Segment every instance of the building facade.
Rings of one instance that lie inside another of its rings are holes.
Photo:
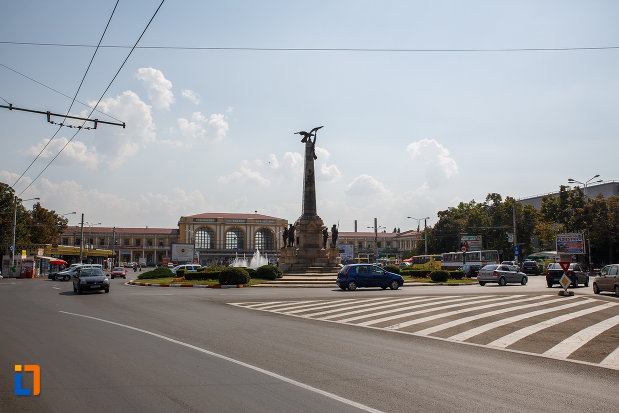
[[[421,238],[421,233],[413,230],[400,233],[393,233],[381,232],[377,233],[371,232],[340,232],[338,235],[337,245],[352,245],[355,259],[366,259],[370,262],[374,262],[379,258],[401,258],[403,252],[414,249]]]

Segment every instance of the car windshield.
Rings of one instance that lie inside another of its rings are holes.
[[[87,269],[82,269],[81,273],[80,271],[80,276],[83,277],[98,276],[102,276],[104,275],[103,271],[99,268],[85,268]]]
[[[113,268],[113,271],[124,271],[124,268],[120,267],[117,267]]]
[[[489,270],[491,271],[497,269],[498,266],[496,265],[487,265],[483,267],[483,270]]]

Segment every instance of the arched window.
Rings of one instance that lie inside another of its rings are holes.
[[[245,242],[244,241],[244,235],[242,231],[238,228],[233,228],[228,230],[226,234],[226,249],[244,249]]]
[[[214,248],[214,238],[215,240],[214,232],[209,228],[201,228],[196,231],[195,236],[195,248],[200,249],[209,249]]]
[[[257,250],[263,251],[270,250],[274,250],[274,237],[273,232],[267,229],[261,229],[256,233],[255,238],[255,246]]]

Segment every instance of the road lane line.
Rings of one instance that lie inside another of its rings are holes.
[[[372,320],[357,325],[366,326],[371,325],[383,321],[389,321],[393,319],[401,318],[413,315],[445,310],[445,309],[456,308],[474,304],[487,303],[483,305],[470,307],[460,308],[454,311],[446,312],[437,314],[384,327],[385,329],[392,330],[397,330],[412,325],[445,317],[471,311],[493,307],[499,305],[507,305],[511,303],[528,299],[512,300],[517,297],[522,297],[522,295],[514,295],[516,296],[504,297],[500,297],[489,299],[441,306],[405,314],[404,316],[393,316],[378,320]],[[500,304],[495,301],[500,301],[503,300]],[[459,300],[453,300],[450,302],[457,301],[461,301]]]
[[[323,300],[317,301],[319,300],[314,300],[310,301],[291,301],[285,302],[287,301],[266,302],[262,303],[246,305],[243,305],[243,307],[248,308],[261,310],[265,308],[273,306],[288,305],[292,305],[311,302],[321,302],[325,300]]]
[[[619,345],[615,350],[608,355],[605,359],[600,362],[600,366],[602,366],[612,368],[619,370]]]
[[[566,314],[525,327],[519,330],[517,330],[490,343],[487,345],[496,348],[504,348],[509,346],[528,336],[550,327],[554,326],[573,319],[610,308],[617,304],[611,303],[607,303],[597,306]]]
[[[568,358],[571,354],[603,332],[619,324],[619,315],[612,317],[590,326],[574,334],[543,353],[543,355],[549,355],[555,357],[559,357]]]
[[[381,411],[362,404],[325,391],[264,369],[205,349],[200,347],[183,342],[169,337],[146,330],[123,324],[91,316],[63,311],[58,311],[61,313],[81,317],[98,321],[121,327],[148,335],[209,355],[255,371],[295,386],[321,395],[367,412],[378,413],[383,413]]]
[[[352,314],[352,313],[368,311],[368,307],[373,308],[380,308],[391,307],[395,305],[400,305],[404,302],[414,300],[414,298],[402,298],[394,299],[391,297],[387,298],[381,298],[379,302],[377,299],[368,299],[359,302],[360,304],[344,307],[346,308],[334,308],[332,309],[309,314],[305,314],[302,316],[312,317],[321,316],[327,314],[333,314],[330,316],[320,318],[322,319],[327,319],[342,316],[342,314]],[[362,309],[355,311],[349,311],[355,309]]]

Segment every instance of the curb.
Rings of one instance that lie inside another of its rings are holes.
[[[160,284],[144,283],[138,282],[130,281],[125,284],[129,285],[138,286],[159,287],[163,287],[186,288],[213,288],[217,289],[238,288],[242,288],[245,286],[241,284],[235,285],[224,285],[218,284],[210,286],[208,285],[202,285],[180,284]]]

